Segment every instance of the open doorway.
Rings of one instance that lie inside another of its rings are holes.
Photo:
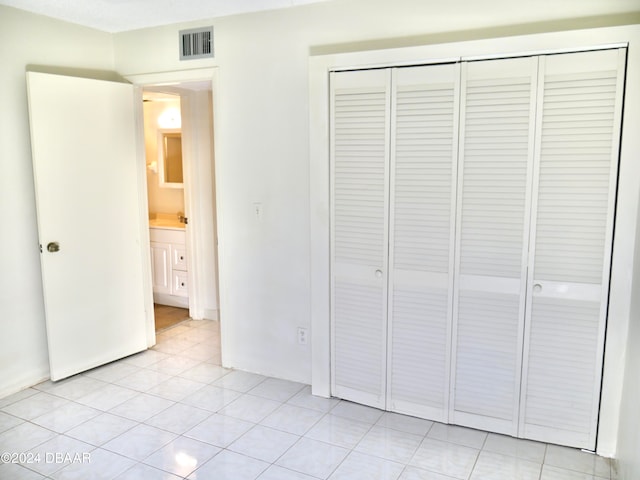
[[[188,218],[185,213],[184,171],[182,145],[181,97],[179,93],[169,93],[165,90],[175,91],[175,88],[150,87],[143,89],[143,114],[149,229],[150,234],[151,268],[154,305],[154,320],[156,332],[164,330],[189,318],[188,257],[186,249],[186,233]]]
[[[146,85],[142,88],[146,183],[148,210],[154,321],[155,331],[163,330],[188,319],[203,320],[218,320],[217,264],[216,251],[215,186],[213,157],[212,94],[210,81],[200,81],[158,85]]]

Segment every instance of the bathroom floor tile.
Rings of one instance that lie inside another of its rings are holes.
[[[66,435],[96,446],[99,446],[118,436],[136,426],[137,422],[107,413],[103,413],[66,432]]]
[[[250,394],[266,398],[280,402],[284,402],[288,400],[303,389],[304,385],[299,383],[273,378],[268,378],[249,391]]]
[[[194,480],[254,480],[264,471],[269,467],[270,464],[226,450],[220,453],[207,462],[190,475],[187,479]]]
[[[452,480],[452,477],[443,475],[429,471],[410,466],[407,466],[400,476],[398,480]]]
[[[139,370],[137,366],[123,362],[114,362],[104,366],[98,367],[81,374],[83,375],[110,383],[132,374]]]
[[[332,414],[326,415],[307,432],[305,436],[317,440],[350,449],[355,447],[358,443],[372,427],[370,424],[354,421],[347,418],[339,417]]]
[[[257,425],[250,430],[229,446],[228,449],[269,463],[273,463],[298,441],[300,437],[288,433]]]
[[[94,450],[94,446],[63,435],[58,435],[44,443],[33,449],[30,450],[38,460],[25,466],[44,475],[48,476],[68,465],[78,462],[90,461],[90,452]]]
[[[107,411],[137,395],[138,391],[112,384],[109,384],[100,388],[91,393],[79,398],[77,401],[82,404],[103,411]]]
[[[453,425],[447,425],[440,423],[435,423],[428,432],[427,437],[477,449],[482,449],[488,433],[481,431]]]
[[[170,400],[179,401],[203,387],[205,386],[205,384],[180,377],[171,377],[171,378],[161,383],[146,392],[148,393],[162,397]]]
[[[279,407],[282,403],[252,395],[245,394],[230,403],[219,411],[219,413],[225,415],[256,423],[258,423]]]
[[[82,462],[70,464],[51,475],[51,478],[55,480],[110,480],[135,465],[135,461],[112,452],[98,448],[92,451],[90,457],[90,462]]]
[[[550,444],[547,448],[545,458],[545,464],[596,476],[605,477],[610,477],[611,474],[610,461],[602,457],[593,454],[570,448]]]
[[[0,434],[5,431],[18,425],[24,422],[25,420],[6,413],[0,411]]]
[[[378,426],[374,426],[357,445],[355,450],[389,460],[402,463],[408,463],[423,440],[422,436],[382,427]]]
[[[180,403],[176,403],[165,410],[145,421],[146,424],[175,433],[181,434],[195,426],[211,415],[211,412]]]
[[[6,406],[34,395],[41,391],[35,388],[29,388],[25,389],[13,394],[0,399],[0,410]]]
[[[260,424],[290,433],[298,435],[303,435],[313,427],[325,414],[319,411],[295,406],[288,404],[284,404],[263,420]]]
[[[380,419],[384,412],[378,409],[342,400],[329,412],[334,415],[365,423],[374,424]]]
[[[245,393],[253,388],[266,379],[264,376],[256,374],[240,371],[233,371],[213,382],[213,385]]]
[[[429,438],[426,438],[422,443],[416,452],[409,464],[413,466],[458,479],[467,479],[471,473],[479,452],[479,450],[464,446]]]
[[[159,469],[176,475],[182,478],[187,476],[222,450],[219,448],[209,444],[185,437],[178,437],[146,458],[143,463],[150,465]]]
[[[281,467],[276,465],[272,465],[258,477],[258,480],[317,480],[317,477],[312,477],[308,475]]]
[[[31,420],[52,410],[69,403],[68,400],[55,396],[45,392],[39,392],[34,395],[28,397],[6,406],[2,408],[2,411],[17,417],[27,420]]]
[[[0,462],[0,479],[21,480],[46,480],[46,477],[17,463],[4,463]]]
[[[377,422],[376,425],[404,432],[422,436],[425,436],[433,426],[434,422],[427,420],[400,414],[391,412],[384,412]]]
[[[32,420],[32,422],[36,424],[59,433],[63,433],[83,423],[88,420],[101,414],[102,412],[93,408],[73,402],[71,402],[63,406],[55,409]]]
[[[56,382],[47,381],[33,387],[51,394],[70,400],[75,400],[94,391],[99,388],[107,385],[107,383],[100,380],[83,375],[78,375]]]
[[[114,479],[115,480],[182,480],[183,477],[180,477],[167,472],[145,464],[138,463]]]
[[[109,410],[109,413],[127,418],[138,422],[142,422],[163,411],[175,404],[175,402],[164,398],[144,393],[138,393],[137,395]]]
[[[542,465],[512,456],[483,451],[479,456],[470,479],[471,480],[500,480],[504,479],[517,480],[539,480]]]
[[[181,400],[181,403],[187,404],[193,406],[213,412],[216,412],[223,408],[241,396],[242,394],[239,392],[210,385],[207,385],[194,392]]]
[[[141,461],[157,450],[173,440],[178,436],[175,434],[146,425],[141,424],[104,444],[102,448],[135,460]]]
[[[207,384],[219,379],[232,371],[223,367],[206,363],[200,363],[180,373],[178,376],[199,382]]]
[[[169,358],[167,354],[150,349],[125,358],[120,362],[139,367],[149,367],[159,362],[164,359]]]
[[[378,457],[374,457],[357,452],[352,452],[338,467],[330,477],[330,480],[396,480],[404,469],[404,465],[383,459]]]
[[[542,443],[529,440],[519,439],[499,434],[489,433],[483,449],[487,451],[508,455],[539,463],[543,463],[546,450],[546,445]]]
[[[328,412],[338,404],[340,400],[333,398],[324,398],[312,395],[310,386],[306,386],[287,401],[288,404],[311,409],[326,413]]]
[[[199,361],[176,355],[171,356],[166,354],[164,359],[146,368],[153,370],[172,376],[178,375],[189,369],[194,367],[200,363]]]
[[[214,414],[193,428],[187,431],[184,435],[188,437],[220,447],[225,448],[249,430],[255,424],[227,416]]]
[[[54,432],[29,422],[25,422],[7,430],[0,435],[0,453],[8,452],[11,453],[19,453],[28,451],[47,441],[56,436]]]
[[[545,464],[542,469],[542,473],[539,480],[599,480],[608,479],[611,477],[602,477],[593,475],[586,473],[569,470]]]
[[[171,376],[161,372],[148,369],[141,369],[131,374],[115,381],[113,383],[140,392],[144,392],[171,378]]]
[[[275,463],[285,468],[312,476],[324,479],[328,478],[331,474],[346,457],[349,453],[348,449],[303,437]]]

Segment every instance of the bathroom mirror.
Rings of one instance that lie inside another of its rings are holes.
[[[158,167],[159,183],[160,187],[175,188],[183,188],[183,174],[181,129],[160,129],[158,132]]]

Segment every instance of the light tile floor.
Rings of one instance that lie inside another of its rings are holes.
[[[188,320],[158,334],[158,344],[153,349],[56,383],[46,382],[0,400],[0,453],[7,452],[22,463],[0,463],[0,480],[44,479],[193,480],[346,480],[481,480],[599,480],[615,478],[609,460],[573,449],[512,438],[390,413],[336,399],[325,399],[312,396],[307,385],[221,368],[218,322]]]

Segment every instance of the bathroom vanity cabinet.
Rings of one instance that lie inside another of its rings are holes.
[[[164,227],[160,228],[151,226],[150,232],[151,258],[154,302],[167,305],[180,306],[188,306],[188,265],[185,241],[185,233],[184,228],[172,227]]]

